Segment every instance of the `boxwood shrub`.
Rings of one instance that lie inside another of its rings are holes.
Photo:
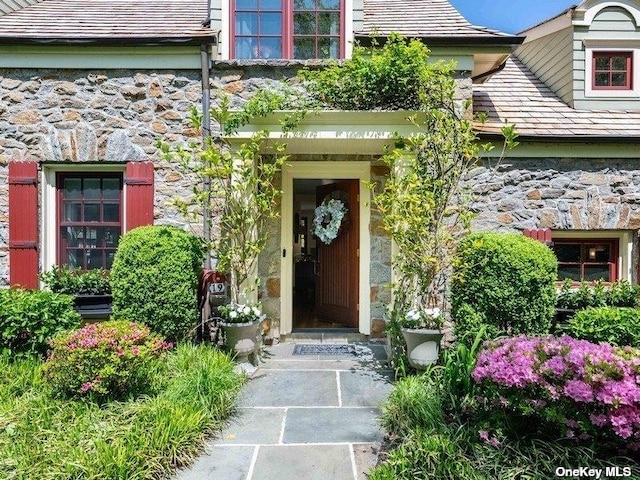
[[[14,355],[38,354],[43,355],[48,350],[48,341],[60,332],[79,327],[82,318],[74,309],[73,296],[45,291],[14,289],[0,289],[0,351]]]
[[[640,347],[640,309],[613,307],[602,307],[596,308],[592,307],[579,311],[561,328],[561,332],[573,337],[596,343],[606,342],[614,345]]]
[[[516,335],[521,334],[548,334],[554,313],[556,298],[555,282],[557,275],[557,261],[552,251],[542,243],[525,237],[521,234],[477,233],[470,235],[461,241],[454,269],[451,292],[452,315],[454,320],[456,337],[466,343],[472,342],[482,325],[486,325],[486,330],[491,337],[500,334]]]
[[[201,241],[193,235],[173,227],[165,226],[147,226],[137,228],[128,232],[121,238],[111,271],[111,282],[113,298],[113,318],[136,321],[148,325],[152,331],[172,340],[185,339],[198,320],[197,296],[198,276],[201,270],[203,255],[203,249]]]

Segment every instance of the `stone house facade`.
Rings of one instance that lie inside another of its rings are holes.
[[[580,95],[580,70],[572,71],[571,88],[580,110],[568,101],[566,82],[547,80],[561,75],[542,71],[540,56],[556,57],[550,39],[570,37],[572,46],[586,38],[590,56],[609,59],[609,69],[593,67],[591,73],[618,83],[625,81],[611,63],[632,58],[623,75],[636,75],[637,2],[630,0],[614,6],[591,0],[517,37],[471,25],[445,0],[343,0],[311,2],[300,11],[288,0],[269,2],[159,0],[132,4],[116,0],[88,4],[79,0],[33,0],[11,5],[0,2],[0,285],[20,284],[37,289],[39,272],[61,263],[78,268],[108,267],[122,232],[149,222],[193,228],[168,205],[173,197],[189,195],[191,183],[159,157],[156,140],[179,143],[202,138],[188,123],[190,106],[202,107],[204,84],[214,105],[223,91],[237,106],[263,87],[293,76],[299,68],[322,59],[349,57],[352,38],[363,42],[395,32],[425,40],[435,59],[455,59],[459,97],[473,99],[473,109],[486,112],[489,120],[477,128],[482,139],[499,141],[498,132],[505,121],[516,124],[522,144],[499,163],[489,156],[467,178],[476,194],[476,229],[512,231],[550,229],[566,276],[577,280],[607,273],[607,280],[636,280],[638,230],[640,226],[640,171],[637,166],[640,117],[633,88],[627,94],[629,109],[602,109],[609,93],[618,100],[621,89],[593,88],[584,101]],[[379,215],[370,207],[367,181],[383,181],[386,173],[376,160],[394,132],[410,133],[404,112],[326,112],[303,121],[299,135],[287,140],[291,160],[282,172],[280,218],[270,226],[269,242],[259,261],[260,301],[271,318],[279,320],[282,334],[301,328],[349,328],[365,334],[377,333],[382,325],[383,305],[389,301],[391,243],[382,230]],[[349,204],[357,224],[349,225],[353,247],[320,245],[310,231],[314,208],[328,195],[342,195],[351,188],[356,196]],[[608,45],[602,27],[614,17],[627,29],[632,25],[619,15],[627,15],[635,27]],[[558,72],[565,72],[562,62],[575,65],[572,55],[585,55],[577,46],[556,62]],[[278,132],[278,124],[265,118],[259,126]],[[321,312],[337,310],[326,318]]]

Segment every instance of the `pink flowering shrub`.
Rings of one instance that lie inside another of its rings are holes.
[[[50,343],[52,350],[44,367],[45,376],[57,394],[71,396],[90,396],[97,399],[114,398],[121,398],[143,392],[148,386],[152,371],[160,365],[159,360],[172,345],[161,338],[151,334],[148,327],[128,321],[110,321],[102,323],[91,324],[53,339]]]
[[[478,383],[480,394],[478,400],[488,413],[501,416],[509,422],[509,417],[529,418],[528,424],[551,427],[556,433],[560,430],[566,437],[586,440],[593,437],[621,440],[628,446],[636,450],[640,443],[640,351],[630,347],[618,348],[605,343],[597,344],[565,336],[540,338],[520,336],[486,343],[479,355],[471,377]],[[543,422],[531,422],[532,418]]]

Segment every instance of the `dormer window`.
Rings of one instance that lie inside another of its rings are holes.
[[[231,56],[238,59],[327,59],[344,57],[344,0],[231,0],[232,29]]]
[[[632,90],[632,52],[593,52],[593,75],[592,80],[593,90]]]

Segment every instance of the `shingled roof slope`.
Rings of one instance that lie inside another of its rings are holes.
[[[488,116],[486,124],[476,126],[479,133],[498,134],[504,123],[514,124],[520,137],[537,137],[551,139],[605,137],[609,139],[640,138],[640,111],[600,110],[575,110],[566,104],[516,58],[512,56],[507,62],[503,70],[481,85],[474,85],[473,104],[474,112],[486,112]]]
[[[23,8],[0,17],[0,41],[8,39],[38,41],[45,43],[66,42],[80,43],[84,40],[128,40],[134,38],[145,40],[160,39],[179,41],[215,35],[210,29],[201,25],[207,14],[207,0],[93,0],[45,0],[40,3]]]
[[[508,38],[512,36],[499,31],[472,25],[446,0],[364,0],[364,18],[363,31],[357,33],[386,36],[393,32],[400,33],[408,37],[486,37],[490,38],[499,37]]]
[[[30,5],[43,1],[44,0],[0,0],[0,16],[1,16],[10,12],[15,11]]]

